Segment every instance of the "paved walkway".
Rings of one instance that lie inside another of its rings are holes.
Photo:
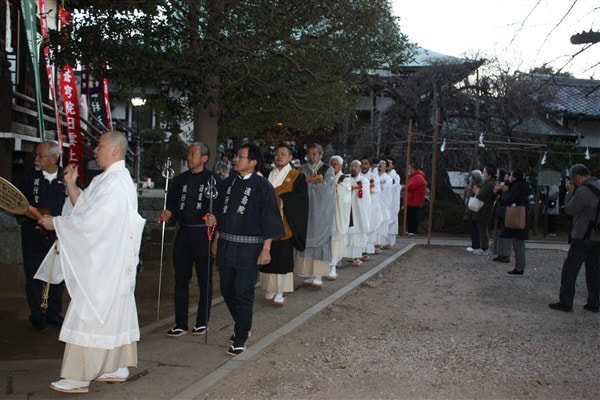
[[[301,288],[287,296],[289,303],[285,308],[275,308],[262,299],[263,290],[256,291],[252,337],[247,342],[248,349],[240,355],[232,358],[225,353],[229,345],[228,339],[233,330],[232,321],[221,297],[214,300],[208,337],[187,335],[177,338],[167,337],[164,333],[172,324],[172,316],[143,327],[141,340],[138,347],[139,364],[126,383],[92,383],[89,395],[66,395],[49,389],[49,383],[59,378],[61,359],[42,360],[3,361],[0,366],[0,398],[5,399],[43,399],[73,397],[108,399],[196,399],[222,378],[270,345],[352,290],[417,245],[427,243],[427,237],[400,237],[396,246],[376,255],[359,267],[346,266],[339,269],[339,279],[332,282],[326,281],[322,290]],[[527,248],[568,250],[568,245],[560,243],[538,242],[527,242]],[[466,239],[433,238],[430,245],[469,246]]]

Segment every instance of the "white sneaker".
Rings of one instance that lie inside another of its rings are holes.
[[[474,252],[472,251],[476,250],[471,247],[467,247],[466,250],[468,252]]]
[[[128,367],[124,367],[116,370],[116,371],[109,373],[104,373],[99,376],[94,380],[101,382],[125,382],[129,375]]]
[[[480,249],[477,249],[473,250],[472,254],[477,255],[489,255],[489,251],[487,250]]]
[[[271,300],[275,297],[276,293],[274,292],[266,292],[265,295],[265,299],[267,300]]]
[[[89,389],[90,381],[82,381],[70,379],[61,379],[61,380],[50,383],[50,388],[57,391],[67,393],[88,393]]]

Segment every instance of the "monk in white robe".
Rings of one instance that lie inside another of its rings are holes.
[[[332,242],[331,240],[332,254],[332,258],[330,264],[330,270],[327,279],[332,280],[337,279],[337,271],[336,267],[345,255],[347,244],[347,236],[349,227],[351,207],[351,181],[349,176],[343,174],[342,170],[343,164],[343,160],[340,156],[334,155],[330,160],[330,164],[335,173],[335,178],[334,182],[336,198]]]
[[[350,263],[356,267],[362,264],[361,258],[366,247],[370,221],[371,211],[371,197],[369,193],[369,180],[360,174],[361,162],[357,160],[353,160],[350,166],[351,170],[351,185],[352,190],[351,199],[351,213],[346,252],[344,256],[350,258]]]
[[[382,250],[381,249],[387,242],[388,230],[392,212],[391,207],[392,195],[391,191],[392,187],[392,180],[387,173],[387,163],[385,160],[381,160],[378,165],[378,171],[377,171],[380,181],[380,203],[382,219],[382,222],[378,230],[377,235],[376,249]]]
[[[129,374],[128,367],[137,367],[137,342],[140,336],[134,292],[142,231],[145,221],[137,212],[137,196],[136,189],[124,161],[127,149],[127,139],[121,132],[104,132],[94,152],[95,160],[104,172],[94,178],[87,189],[80,193],[75,183],[77,179],[77,166],[71,164],[65,168],[64,179],[69,196],[65,203],[62,216],[45,216],[38,221],[46,229],[55,229],[58,239],[57,244],[49,252],[37,273],[36,278],[54,283],[64,278],[71,300],[59,337],[66,344],[61,372],[61,380],[51,383],[51,388],[58,391],[72,393],[88,393],[91,380],[101,381],[124,382]],[[58,255],[53,254],[58,248]]]
[[[394,168],[394,163],[393,159],[389,158],[387,160],[387,171],[392,181],[391,194],[391,216],[389,222],[387,240],[383,247],[386,248],[390,248],[395,245],[398,233],[398,215],[400,211],[401,191],[401,180]]]
[[[369,181],[370,185],[369,193],[371,197],[371,213],[369,227],[369,231],[367,237],[367,245],[364,251],[365,255],[361,258],[364,260],[368,260],[368,254],[373,254],[377,253],[375,246],[377,239],[378,230],[382,222],[380,199],[381,188],[378,174],[373,172],[370,168],[370,161],[368,157],[361,157],[361,175]],[[380,254],[381,250],[378,251]]]
[[[333,168],[321,161],[323,153],[322,147],[317,144],[312,144],[307,148],[308,163],[302,167],[302,173],[307,177],[309,200],[309,210],[306,246],[305,250],[298,253],[295,262],[295,271],[297,275],[308,277],[301,285],[308,286],[319,289],[323,287],[322,276],[329,274],[329,264],[331,260],[331,242],[335,200],[334,173]]]

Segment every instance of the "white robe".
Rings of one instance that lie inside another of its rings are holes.
[[[377,241],[377,233],[382,221],[380,198],[381,189],[379,177],[377,173],[369,170],[366,174],[360,174],[363,176],[369,181],[373,180],[374,187],[370,190],[371,204],[371,211],[369,229],[367,240],[367,246],[365,250],[368,253],[373,254],[375,250],[374,247]]]
[[[382,173],[384,174],[379,175],[381,192],[380,193],[380,206],[382,218],[382,222],[377,232],[378,236],[377,243],[383,245],[387,244],[387,238],[389,223],[391,216],[391,194],[392,180],[387,173]]]
[[[363,187],[362,192],[362,198],[359,197],[359,189],[352,189],[351,201],[352,225],[348,230],[348,242],[345,256],[351,258],[358,258],[362,256],[367,244],[367,235],[370,228],[371,206],[371,197],[369,194],[369,180],[362,175],[352,179],[352,185],[356,185],[358,182],[362,182]]]
[[[351,181],[350,177],[346,177],[341,183],[337,183],[342,175],[341,170],[335,177],[334,185],[336,186],[336,202],[333,229],[332,244],[332,265],[335,265],[345,255],[347,243],[347,237],[349,226],[351,206],[351,193],[352,195]]]
[[[389,221],[388,234],[387,241],[386,245],[393,246],[396,242],[396,237],[398,233],[398,215],[400,211],[400,194],[401,188],[400,181],[400,177],[395,170],[391,170],[388,174],[392,180],[391,195],[391,217]]]
[[[87,189],[82,192],[73,208],[68,198],[63,209],[63,215],[53,218],[58,240],[58,262],[52,270],[52,283],[64,279],[71,298],[59,338],[63,342],[92,348],[113,349],[139,340],[140,336],[134,293],[141,238],[145,221],[137,212],[137,193],[124,161],[118,161],[94,178]],[[36,275],[38,279],[49,280],[53,247],[42,263]]]

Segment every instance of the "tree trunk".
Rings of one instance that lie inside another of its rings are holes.
[[[199,104],[194,107],[194,137],[195,141],[200,141],[209,146],[211,152],[211,156],[207,164],[209,169],[213,168],[217,159],[217,148],[219,129],[219,116],[222,109],[219,90],[220,78],[219,74],[214,74],[208,77],[210,84],[208,104]],[[208,38],[212,38],[218,42],[220,35],[220,30],[224,12],[224,0],[209,0],[207,4],[209,14],[206,34]],[[221,57],[213,46],[209,51],[217,61]]]
[[[194,140],[202,142],[209,146],[211,154],[208,164],[209,169],[212,169],[217,159],[217,148],[219,129],[218,119],[219,111],[218,106],[214,103],[207,106],[201,104],[194,107]]]

